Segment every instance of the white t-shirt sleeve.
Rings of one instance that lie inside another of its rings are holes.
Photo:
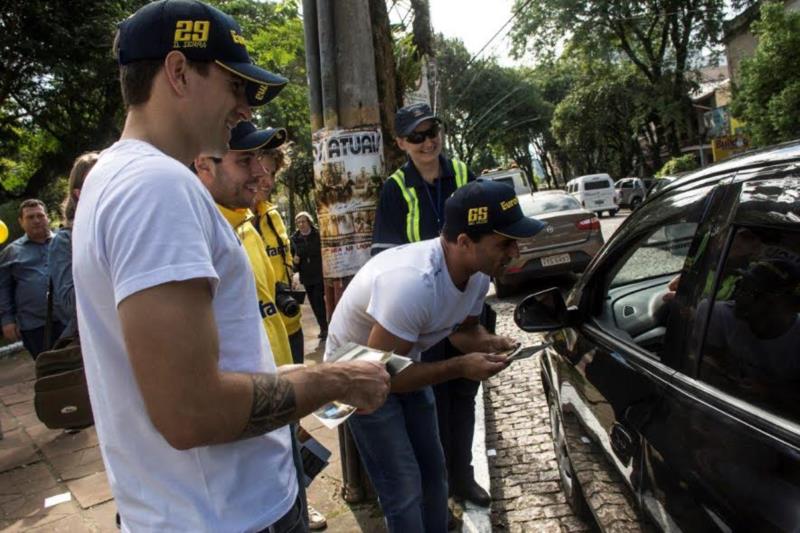
[[[432,309],[433,290],[424,280],[420,274],[412,270],[400,269],[378,274],[372,282],[370,298],[366,312],[378,323],[389,332],[398,337],[409,342],[416,343],[423,328],[429,322]]]
[[[107,190],[102,211],[98,213],[95,237],[102,242],[101,250],[108,265],[114,290],[115,305],[134,293],[169,282],[201,278],[208,278],[213,293],[219,279],[212,262],[212,237],[216,227],[212,219],[214,204],[204,196],[201,184],[190,181],[198,179],[176,164],[176,168],[146,169],[136,175],[135,183]]]

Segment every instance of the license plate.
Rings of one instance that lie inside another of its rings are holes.
[[[542,266],[547,267],[563,264],[569,263],[571,261],[570,254],[560,254],[558,255],[541,258],[541,262]]]
[[[605,203],[604,200],[596,200],[595,203],[597,205],[601,205]]]

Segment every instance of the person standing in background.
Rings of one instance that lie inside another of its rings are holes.
[[[67,195],[62,205],[63,227],[56,233],[51,242],[49,252],[48,261],[54,306],[64,314],[58,319],[65,325],[61,337],[73,337],[78,335],[78,331],[73,277],[72,272],[72,227],[80,195],[86,176],[99,158],[98,152],[87,152],[76,158],[68,178]]]
[[[307,292],[310,304],[320,329],[319,339],[326,339],[328,326],[327,315],[325,306],[320,234],[314,224],[311,216],[307,211],[302,211],[294,217],[297,229],[291,237],[295,267],[299,273],[300,281]]]
[[[301,326],[301,314],[299,305],[292,306],[286,299],[291,286],[293,262],[289,237],[283,220],[276,206],[269,201],[274,188],[278,172],[289,165],[288,157],[280,147],[261,150],[259,160],[264,172],[259,182],[256,196],[252,208],[255,218],[254,225],[265,243],[267,255],[272,265],[277,280],[275,300],[288,334],[293,359],[296,364],[302,364],[304,357],[304,341]],[[253,122],[240,122],[232,133],[232,138],[244,138],[259,132]]]
[[[4,337],[9,341],[14,342],[21,339],[25,347],[34,359],[49,346],[45,346],[45,326],[47,311],[47,294],[49,281],[48,264],[49,247],[52,237],[45,205],[40,199],[27,199],[20,204],[18,221],[25,234],[9,244],[0,253],[0,313]],[[57,318],[65,313],[57,308],[52,325],[51,338],[56,338],[60,336],[64,326]]]
[[[446,199],[457,190],[474,180],[466,165],[457,159],[445,157],[442,153],[442,123],[426,103],[408,105],[398,110],[395,117],[396,144],[407,154],[408,162],[388,177],[382,188],[376,214],[371,254],[375,255],[387,249],[403,244],[433,238],[440,234],[444,224],[444,207]],[[475,481],[472,463],[472,444],[475,424],[474,409],[479,383],[473,380],[455,379],[433,385],[436,402],[439,434],[446,459],[451,494],[482,506],[490,505],[490,495]],[[445,339],[428,349],[421,356],[422,361],[429,362],[441,361],[460,353]],[[493,313],[486,304],[481,314],[481,323],[493,330],[485,317]],[[451,515],[451,526],[455,522]]]

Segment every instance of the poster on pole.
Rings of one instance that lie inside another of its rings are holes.
[[[320,130],[313,134],[315,192],[321,243],[323,273],[326,278],[341,278],[354,275],[369,258],[375,212],[384,169],[382,136],[379,127],[354,129]]]

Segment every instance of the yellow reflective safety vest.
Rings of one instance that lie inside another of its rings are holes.
[[[247,254],[254,276],[259,309],[275,362],[277,366],[293,363],[287,331],[275,305],[274,300],[275,275],[265,250],[264,242],[251,222],[255,216],[247,209],[233,210],[217,205],[218,209],[236,232]]]
[[[419,200],[416,191],[413,187],[407,187],[405,181],[405,176],[402,168],[396,171],[388,178],[394,181],[398,186],[407,205],[407,211],[405,228],[407,237],[409,242],[416,242],[422,240],[420,236],[420,213]],[[468,170],[466,164],[456,159],[451,159],[455,175],[456,189],[466,185],[468,179]]]

